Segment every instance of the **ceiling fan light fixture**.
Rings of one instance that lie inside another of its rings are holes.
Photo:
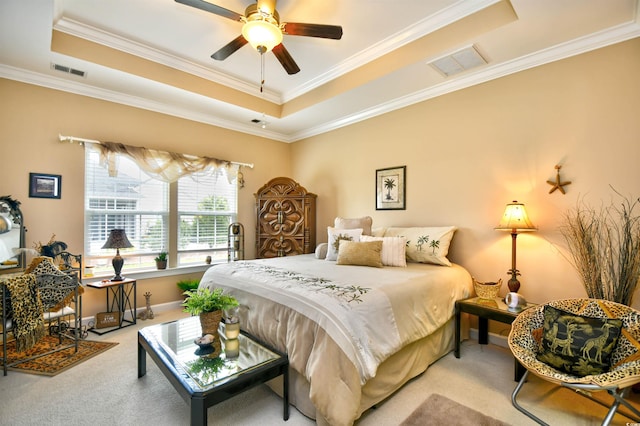
[[[257,14],[248,18],[242,29],[242,34],[252,47],[261,53],[265,53],[270,51],[282,42],[283,38],[282,32],[276,21],[270,16],[262,16],[262,14]]]

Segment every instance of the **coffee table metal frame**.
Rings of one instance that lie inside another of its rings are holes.
[[[279,358],[267,361],[257,367],[238,373],[221,384],[212,386],[208,389],[201,389],[186,373],[174,354],[156,341],[147,338],[143,329],[138,332],[138,379],[146,374],[146,355],[148,354],[179,394],[190,406],[191,418],[190,422],[191,426],[207,426],[207,412],[208,408],[278,376],[283,376],[283,420],[289,420],[289,367],[288,356],[262,343],[246,332],[242,331],[242,335],[255,343],[277,354]]]

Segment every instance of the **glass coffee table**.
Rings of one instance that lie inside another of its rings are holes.
[[[282,375],[283,379],[283,417],[285,421],[289,419],[289,403],[288,398],[289,388],[288,357],[258,342],[255,338],[244,332],[239,335],[237,343],[240,347],[227,348],[227,355],[224,350],[219,356],[209,355],[195,344],[193,340],[202,335],[198,316],[146,327],[138,331],[138,377],[143,377],[146,373],[146,355],[147,353],[182,397],[190,406],[190,425],[207,425],[207,409],[246,390]]]

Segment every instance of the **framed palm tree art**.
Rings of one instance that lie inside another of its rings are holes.
[[[376,170],[376,210],[406,210],[406,166],[399,167],[395,167]]]

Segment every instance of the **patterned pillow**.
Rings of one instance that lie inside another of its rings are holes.
[[[340,240],[345,240],[358,242],[363,231],[361,228],[355,229],[337,229],[332,227],[328,227],[328,247],[327,254],[324,260],[332,261],[336,261],[338,256],[339,244]]]
[[[36,276],[40,292],[40,296],[45,311],[55,312],[61,309],[69,303],[73,298],[74,292],[67,287],[75,280],[64,272],[59,270],[53,262],[52,258],[44,256],[34,258],[25,271],[25,274],[31,273]],[[84,291],[81,285],[78,290],[80,294]],[[57,279],[54,277],[64,277]]]
[[[615,348],[622,330],[622,321],[618,319],[603,319],[577,315],[546,305],[543,312],[544,318],[541,350],[537,357],[541,361],[559,370],[575,376],[582,377],[587,375],[600,374],[609,371],[611,355]]]
[[[447,227],[409,227],[405,228],[393,227],[387,228],[384,237],[399,236],[403,236],[407,238],[406,249],[406,257],[408,262],[428,263],[447,266],[451,266],[451,262],[447,259],[450,243],[453,237],[456,227],[451,226]]]
[[[360,239],[361,242],[378,241],[382,241],[382,253],[381,251],[382,263],[385,266],[389,266],[406,267],[406,237],[374,237],[363,235]]]
[[[345,240],[339,240],[339,250],[336,263],[339,265],[352,265],[376,267],[383,267],[381,256],[383,241],[356,242]]]

